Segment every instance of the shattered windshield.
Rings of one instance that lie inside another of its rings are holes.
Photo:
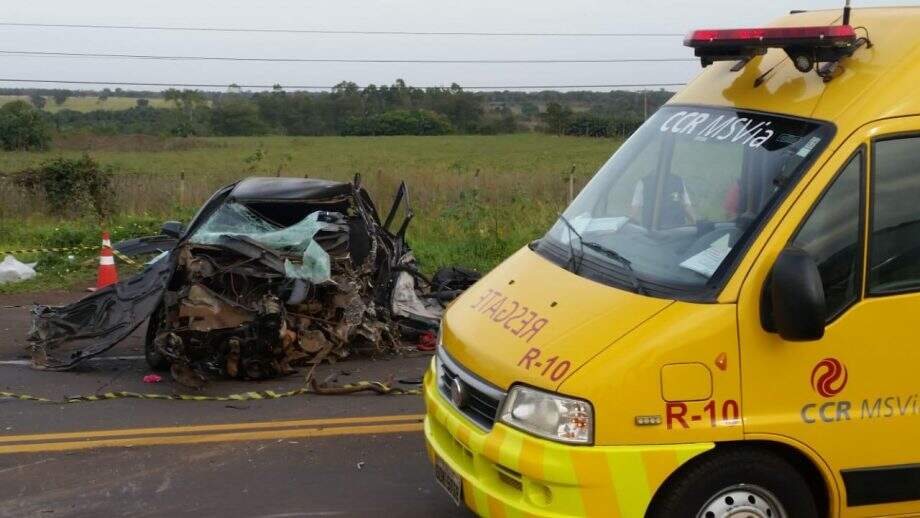
[[[343,229],[347,232],[347,227],[341,215],[319,211],[313,212],[295,224],[283,228],[270,223],[257,215],[241,203],[229,202],[220,207],[188,240],[195,244],[219,244],[229,236],[243,237],[251,239],[269,248],[280,251],[300,254],[301,264],[296,264],[289,259],[285,259],[285,273],[287,277],[304,279],[316,283],[328,281],[331,277],[331,267],[329,255],[317,242],[314,238],[321,229],[336,230],[338,225],[345,225]]]
[[[728,109],[667,106],[658,111],[607,161],[537,246],[537,251],[584,276],[624,288],[672,294],[699,291],[716,278],[720,270],[751,238],[759,222],[802,171],[826,146],[834,131],[830,125],[813,121]]]

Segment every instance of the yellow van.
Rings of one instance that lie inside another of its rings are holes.
[[[622,145],[544,236],[514,254],[452,304],[443,321],[438,351],[425,380],[425,437],[436,476],[452,497],[481,516],[729,517],[920,516],[920,38],[920,8],[875,8],[793,13],[765,29],[696,31],[686,40],[707,67]]]

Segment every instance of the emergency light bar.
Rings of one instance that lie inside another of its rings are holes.
[[[849,25],[830,26],[758,28],[701,30],[692,31],[684,40],[684,45],[695,49],[695,55],[701,59],[701,63],[705,67],[716,61],[746,61],[756,56],[765,54],[769,48],[783,48],[793,61],[797,69],[803,72],[808,72],[813,68],[815,63],[828,62],[835,62],[855,51],[858,39],[854,28]]]

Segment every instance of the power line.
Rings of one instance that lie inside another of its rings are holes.
[[[0,22],[0,26],[47,28],[98,29],[136,30],[155,31],[184,31],[238,33],[265,33],[365,35],[424,36],[525,37],[680,37],[685,35],[678,33],[657,32],[637,33],[622,32],[612,33],[590,33],[586,32],[578,33],[552,32],[545,33],[533,32],[480,32],[458,31],[441,32],[433,31],[388,31],[356,30],[316,29],[280,29],[258,28],[237,28],[174,26],[105,25],[93,24],[61,24],[6,22]]]
[[[150,60],[187,61],[222,61],[245,62],[281,62],[304,63],[403,63],[426,64],[526,64],[623,63],[658,62],[697,62],[698,58],[601,58],[551,59],[386,59],[364,58],[283,58],[259,57],[203,56],[150,55],[140,54],[94,53],[40,51],[0,50],[0,54],[33,57],[92,58],[104,58]]]
[[[0,78],[0,82],[84,85],[140,86],[187,88],[226,88],[233,87],[259,89],[271,89],[276,85],[255,84],[180,83],[104,81],[61,80],[8,78]],[[588,89],[615,88],[649,88],[681,86],[686,82],[674,82],[672,83],[629,83],[607,84],[557,85],[510,85],[498,86],[494,85],[466,86],[462,88],[469,90],[543,90],[579,88]],[[294,90],[321,90],[334,89],[335,85],[330,86],[304,85],[287,85],[282,88]],[[417,88],[448,88],[444,86],[418,86]],[[362,89],[366,87],[358,87]]]

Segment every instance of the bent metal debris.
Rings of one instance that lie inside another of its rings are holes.
[[[353,183],[287,178],[250,178],[219,190],[205,203],[186,230],[178,232],[173,246],[137,275],[92,294],[67,307],[35,306],[29,338],[33,364],[38,369],[65,370],[114,346],[148,320],[145,354],[150,365],[159,368],[170,367],[176,380],[194,386],[213,374],[245,379],[264,379],[294,372],[298,366],[342,358],[356,350],[393,351],[401,336],[436,329],[444,304],[478,278],[476,273],[460,268],[446,269],[435,276],[435,288],[421,275],[404,235],[413,216],[403,183],[384,222],[357,176]],[[143,240],[127,248],[142,251]],[[162,247],[163,237],[149,239]],[[393,225],[403,208],[399,226]]]

